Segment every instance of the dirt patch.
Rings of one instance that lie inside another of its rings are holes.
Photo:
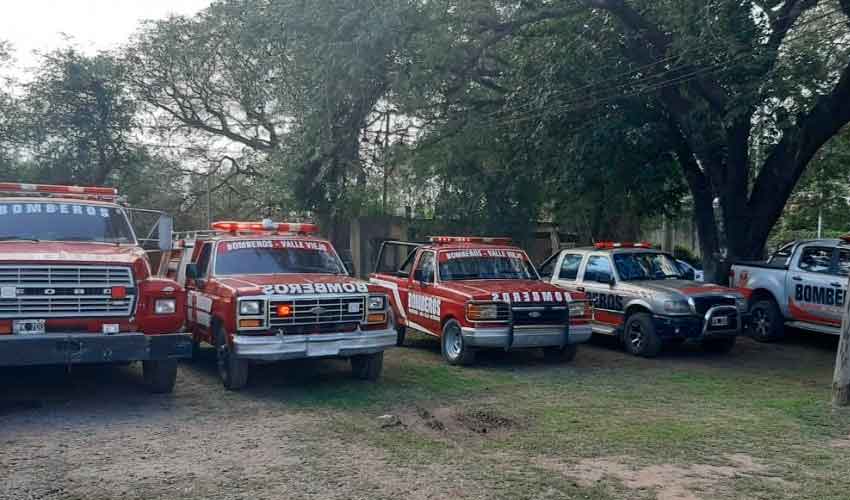
[[[724,456],[729,465],[694,464],[689,466],[666,464],[638,467],[631,465],[628,457],[617,457],[584,459],[575,464],[568,464],[549,458],[542,458],[535,461],[542,467],[558,472],[574,479],[579,486],[590,487],[605,479],[613,479],[621,482],[628,490],[639,490],[654,489],[657,493],[657,500],[700,500],[702,492],[715,490],[724,483],[737,478],[756,478],[779,484],[786,488],[798,486],[796,484],[777,477],[767,475],[767,467],[755,462],[751,456],[744,454],[733,454]]]
[[[399,413],[406,427],[418,432],[431,435],[437,438],[442,438],[457,434],[493,437],[504,436],[522,426],[520,422],[488,408],[466,409],[460,409],[452,407],[440,407],[432,409],[416,407],[414,411],[403,411]]]
[[[850,449],[850,434],[845,438],[833,439],[830,443],[830,448],[843,449]]]

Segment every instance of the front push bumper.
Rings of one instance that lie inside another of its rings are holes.
[[[750,323],[751,317],[749,313],[743,313],[730,306],[718,306],[707,311],[704,316],[671,316],[657,315],[653,316],[654,325],[657,333],[662,339],[704,339],[730,337],[741,335]],[[726,317],[726,326],[722,327],[712,326],[713,318]]]
[[[294,359],[338,357],[348,357],[359,355],[377,353],[396,345],[398,332],[392,328],[377,330],[359,330],[352,332],[333,334],[255,336],[251,335],[234,335],[233,340],[234,352],[238,358],[257,361],[278,361]]]
[[[71,333],[52,333],[28,335],[0,335],[0,366],[63,365],[178,359],[191,357],[192,341],[190,334],[181,333],[157,335],[148,335],[138,332],[111,334]]]
[[[587,341],[592,334],[590,325],[577,325],[568,327],[557,325],[546,325],[516,326],[506,325],[497,327],[466,327],[462,328],[463,343],[472,347],[483,348],[517,349],[543,347],[562,347],[568,344],[574,344]]]

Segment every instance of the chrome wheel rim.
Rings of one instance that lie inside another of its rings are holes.
[[[630,345],[633,352],[640,352],[644,345],[644,334],[642,330],[641,326],[639,322],[635,321],[629,326],[628,337],[628,341]]]
[[[461,336],[458,328],[454,327],[450,327],[446,329],[446,340],[445,342],[447,355],[452,359],[459,357],[463,347],[462,342],[462,336]]]
[[[752,310],[752,318],[755,332],[758,337],[767,337],[770,331],[771,323],[765,310],[761,308],[756,308]]]

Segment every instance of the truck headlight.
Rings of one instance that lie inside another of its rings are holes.
[[[239,311],[240,315],[255,316],[262,314],[262,310],[261,301],[252,300],[240,301]]]
[[[161,315],[168,314],[174,314],[176,311],[176,299],[170,298],[168,299],[157,299],[155,302],[155,314]]]
[[[499,308],[497,303],[473,303],[467,305],[467,318],[471,321],[488,321],[499,320]]]
[[[576,301],[571,301],[569,307],[569,313],[570,317],[575,318],[582,317],[586,315],[586,306],[584,302]]]
[[[378,311],[386,309],[386,297],[381,295],[373,295],[369,296],[368,303],[368,309],[371,311]]]
[[[672,314],[686,314],[691,313],[691,308],[689,302],[685,300],[673,300],[669,301],[665,301],[663,304],[664,312]]]

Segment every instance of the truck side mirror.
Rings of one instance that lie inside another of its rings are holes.
[[[683,274],[683,275],[686,280],[691,280],[691,281],[695,280],[695,271],[692,269],[687,269]]]
[[[170,216],[165,214],[161,214],[158,220],[158,229],[157,227],[158,237],[159,249],[164,252],[172,249],[173,229],[173,218]]]
[[[185,275],[186,274],[186,279],[193,279],[193,280],[198,278],[198,271],[197,264],[193,263],[190,263],[186,265]]]
[[[415,281],[422,282],[423,280],[423,274],[421,269],[415,269],[413,274],[413,278]]]
[[[608,284],[610,287],[614,287],[616,284],[616,280],[613,274],[608,276]]]

